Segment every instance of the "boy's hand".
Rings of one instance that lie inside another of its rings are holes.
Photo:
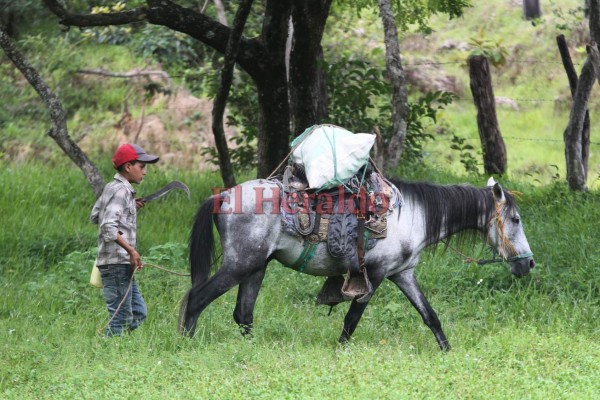
[[[139,209],[145,206],[145,201],[142,201],[141,198],[136,198],[135,201],[137,209]]]
[[[141,270],[143,267],[141,257],[137,251],[133,250],[130,254],[130,262],[136,271]]]

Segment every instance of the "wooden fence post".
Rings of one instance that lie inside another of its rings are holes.
[[[471,56],[468,60],[470,79],[470,86],[474,102],[477,109],[477,124],[483,151],[484,170],[486,174],[501,174],[505,173],[507,168],[506,149],[498,124],[495,106],[495,100],[489,66],[488,60],[483,56]]]

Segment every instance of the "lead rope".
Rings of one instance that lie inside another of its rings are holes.
[[[446,246],[448,248],[463,258],[463,262],[466,263],[475,263],[479,265],[482,265],[487,263],[491,261],[487,260],[469,257],[453,246],[449,244],[449,242],[445,240],[441,240]]]
[[[129,294],[131,290],[134,280],[135,273],[137,272],[137,269],[134,269],[129,282],[128,287],[121,301],[112,316],[105,325],[98,330],[98,333],[101,337],[104,333],[104,330],[109,326],[120,310],[125,300]],[[146,266],[152,267],[166,272],[173,275],[182,276],[192,276],[189,274],[185,274],[176,272],[165,268],[155,264],[147,263],[143,265]]]

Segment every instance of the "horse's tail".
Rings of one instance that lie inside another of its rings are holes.
[[[192,284],[193,285],[207,281],[210,274],[211,267],[215,257],[215,244],[213,232],[213,210],[215,198],[212,196],[204,202],[199,209],[196,215],[189,239],[189,249],[190,255],[189,259]]]

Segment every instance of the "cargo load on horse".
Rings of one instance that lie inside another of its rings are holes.
[[[344,280],[337,276],[326,283],[317,297],[318,304],[334,305],[345,300],[357,299],[363,303],[370,295],[373,289],[364,266],[364,253],[375,245],[375,241],[385,237],[387,229],[387,215],[402,204],[401,194],[379,173],[371,162],[369,155],[376,135],[360,133],[355,134],[336,125],[316,125],[307,129],[291,143],[291,156],[282,176],[282,197],[289,207],[282,207],[283,228],[285,232],[303,238],[304,251],[291,267],[301,272],[314,255],[314,250],[320,242],[325,242],[330,255],[335,258],[348,260],[349,267]]]

